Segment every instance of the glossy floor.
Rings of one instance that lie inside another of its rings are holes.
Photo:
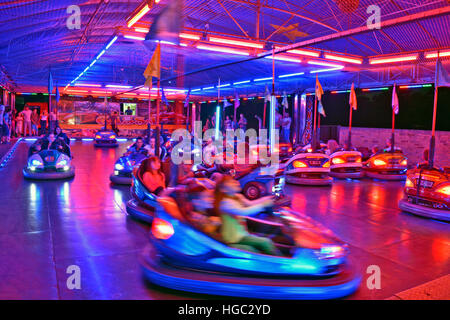
[[[147,242],[148,227],[126,217],[124,205],[129,198],[129,187],[112,187],[108,181],[115,161],[124,151],[127,143],[122,143],[118,149],[96,149],[91,142],[75,142],[72,147],[77,176],[71,181],[33,182],[24,180],[21,170],[25,164],[29,143],[23,142],[17,149],[12,160],[0,173],[0,299],[202,299],[210,296],[187,294],[157,287],[147,283],[143,280],[138,261],[138,255]],[[381,299],[439,277],[450,272],[450,224],[421,218],[400,212],[397,208],[397,202],[402,196],[402,183],[365,180],[358,181],[336,180],[332,187],[308,187],[288,186],[287,193],[293,197],[293,208],[306,213],[324,224],[350,245],[351,259],[363,276],[361,287],[350,299]],[[381,267],[381,290],[368,290],[366,284],[366,270],[371,264]],[[69,265],[78,265],[81,269],[81,290],[68,290],[66,283],[68,276],[66,272]]]

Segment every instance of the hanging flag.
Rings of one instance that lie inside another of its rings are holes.
[[[316,73],[316,79],[315,94],[318,100],[321,101],[322,96],[324,92],[322,87],[318,79],[318,75]]]
[[[59,91],[58,84],[56,84],[56,90],[55,97],[56,103],[59,103],[60,99],[60,95]]]
[[[152,77],[158,78],[159,80],[160,76],[160,64],[161,56],[160,45],[159,42],[146,69],[143,74],[146,79],[144,86],[150,89],[152,88]]]
[[[394,114],[398,114],[399,110],[399,103],[397,94],[396,89],[396,84],[394,84],[392,98],[392,108],[394,112]]]
[[[350,95],[349,103],[351,107],[355,110],[357,110],[357,104],[356,93],[354,87],[354,83],[352,83],[352,85]]]
[[[161,12],[156,16],[146,37],[146,40],[157,40],[170,42],[175,44],[179,44],[179,34],[181,30],[183,21],[182,12],[183,14],[183,0],[171,0]]]
[[[286,92],[284,90],[283,95],[283,99],[282,104],[286,110],[287,108],[288,110],[288,101]]]
[[[235,110],[240,106],[240,100],[238,95],[236,91],[235,98],[234,106]]]
[[[265,88],[264,102],[267,103],[265,102],[270,102],[271,96],[270,92],[269,91],[267,85]]]
[[[189,106],[189,102],[191,89],[188,90],[188,95],[187,93],[186,98],[184,104],[184,108],[187,108]]]
[[[438,59],[436,65],[436,72],[435,87],[450,87],[450,78],[447,72],[444,68],[440,60],[441,59]]]
[[[53,79],[51,71],[49,71],[48,84],[48,91],[49,95],[51,95],[53,91]]]
[[[318,112],[324,117],[326,117],[325,111],[323,107],[322,103],[319,99],[318,106]]]
[[[162,86],[161,88],[161,99],[162,103],[166,105],[167,107],[169,104],[169,103],[166,97]]]
[[[224,109],[230,106],[232,106],[231,102],[230,104],[227,99],[224,99]]]

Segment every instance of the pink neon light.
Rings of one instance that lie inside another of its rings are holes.
[[[270,59],[274,58],[276,60],[285,61],[301,63],[302,61],[302,59],[298,58],[294,58],[285,56],[275,55],[274,57],[270,56],[266,56],[265,58]]]
[[[264,46],[262,44],[253,42],[242,41],[230,39],[215,37],[208,37],[209,41],[212,42],[218,43],[229,44],[239,46],[255,48],[262,49]]]
[[[362,64],[362,59],[353,58],[349,58],[335,55],[327,54],[325,54],[325,58],[328,59],[333,60],[340,61],[357,64]]]
[[[186,33],[180,33],[180,38],[195,40],[200,40],[200,36],[198,35]]]
[[[426,54],[426,57],[427,59],[436,58],[438,57],[438,53],[436,52],[432,53]],[[450,51],[445,51],[447,52],[439,52],[439,57],[446,57],[450,56]]]
[[[325,66],[333,68],[342,68],[345,66],[340,65],[332,64],[324,62],[318,61],[309,60],[308,63],[309,64],[316,65]]]
[[[224,47],[215,46],[201,45],[197,45],[196,47],[197,49],[214,51],[224,53],[229,53],[233,54],[249,56],[249,53],[245,51],[236,50]]]
[[[289,50],[286,52],[294,54],[309,56],[314,57],[319,57],[320,55],[320,53],[311,51],[307,51],[303,50],[293,49],[294,50]]]
[[[376,64],[391,63],[395,62],[412,61],[417,60],[418,56],[417,53],[416,55],[404,56],[395,57],[387,58],[382,58],[370,59],[369,63],[372,64]]]

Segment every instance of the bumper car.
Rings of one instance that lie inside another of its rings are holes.
[[[450,221],[450,168],[445,169],[429,168],[416,168],[408,171],[404,192],[404,198],[399,203],[399,208],[404,211],[417,215],[444,221]]]
[[[72,178],[75,174],[75,169],[71,162],[71,158],[70,153],[66,154],[56,150],[44,150],[42,151],[31,155],[28,160],[26,166],[23,170],[24,177],[28,179],[43,180],[51,180]]]
[[[330,176],[342,179],[351,178],[363,178],[364,174],[362,167],[362,154],[357,151],[338,151],[330,155]]]
[[[94,145],[96,147],[117,147],[118,145],[116,134],[115,132],[107,130],[101,130],[103,131],[99,131],[95,134]]]
[[[115,184],[126,185],[132,185],[132,174],[134,167],[139,165],[143,160],[147,158],[143,153],[133,153],[127,156],[123,156],[116,161],[114,168],[114,173],[110,175],[110,181]]]
[[[152,222],[156,206],[157,206],[157,196],[153,193],[144,185],[142,177],[143,177],[145,165],[143,163],[147,160],[143,160],[139,166],[135,166],[132,173],[132,179],[130,191],[132,198],[127,202],[126,206],[126,210],[128,214],[132,217],[136,219],[145,222],[150,223]],[[165,160],[167,161],[162,163],[163,172],[165,173],[166,177],[166,182],[170,182],[170,170],[166,168],[170,166],[169,161],[171,160]]]
[[[300,152],[287,161],[284,167],[284,171],[286,182],[291,184],[320,186],[325,185],[331,185],[333,179],[329,176],[330,172],[330,164],[329,157],[325,154],[319,151],[314,151],[308,145],[300,150]]]
[[[361,278],[347,262],[348,250],[347,245],[335,238],[331,232],[304,215],[282,208],[261,213],[255,218],[250,217],[246,219],[249,232],[259,236],[271,237],[275,245],[280,250],[280,255],[268,255],[247,250],[242,246],[223,243],[218,229],[207,233],[190,218],[190,214],[183,215],[172,197],[158,199],[158,204],[150,235],[150,243],[143,252],[140,259],[144,274],[147,280],[157,285],[177,290],[206,294],[252,298],[279,299],[331,299],[344,297],[354,292],[359,286]]]
[[[366,163],[364,167],[364,171],[366,176],[376,179],[389,180],[406,180],[407,164],[407,159],[400,150],[396,152],[385,152],[372,156]]]

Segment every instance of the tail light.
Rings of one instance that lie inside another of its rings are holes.
[[[437,192],[442,194],[446,196],[450,196],[450,184],[448,184],[437,188],[436,191]]]
[[[328,161],[324,163],[326,164],[323,165],[324,168],[329,168],[330,166],[330,162]]]
[[[294,161],[293,164],[294,168],[306,168],[307,166],[304,162],[300,161],[296,160],[298,161]]]
[[[116,137],[115,135],[112,135],[108,138],[113,139],[117,138]]]
[[[345,160],[341,159],[343,158],[335,157],[337,158],[333,158],[332,161],[333,164],[341,164],[345,163]]]
[[[361,157],[358,157],[356,160],[357,163],[361,163],[362,161]]]
[[[385,166],[387,163],[383,160],[379,159],[375,159],[373,163],[374,163],[375,166]]]
[[[154,237],[158,239],[165,240],[169,239],[174,233],[174,231],[173,227],[171,223],[161,219],[157,218],[156,217],[153,221],[151,231]]]
[[[97,139],[101,139],[101,136],[100,135],[96,135],[95,138]]]
[[[308,153],[312,153],[313,149],[312,148],[308,148],[307,151]]]
[[[407,159],[403,159],[405,160],[401,161],[401,165],[406,166],[407,166]]]

